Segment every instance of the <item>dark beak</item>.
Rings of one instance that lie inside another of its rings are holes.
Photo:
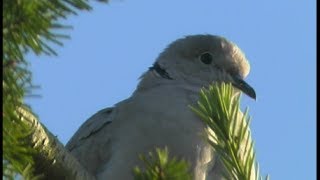
[[[239,77],[233,77],[234,83],[233,81],[232,85],[240,90],[247,95],[255,100],[256,100],[256,94],[254,89],[247,83],[241,78]]]

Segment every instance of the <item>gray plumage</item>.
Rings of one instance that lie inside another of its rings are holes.
[[[117,104],[112,108],[107,108],[98,112],[85,122],[70,140],[66,146],[85,168],[99,179],[132,179],[132,168],[141,163],[137,155],[154,150],[154,148],[167,146],[171,154],[185,159],[191,163],[195,179],[199,180],[210,179],[222,179],[223,166],[209,145],[206,144],[202,136],[205,126],[201,121],[190,109],[187,105],[195,105],[198,99],[199,89],[213,82],[231,82],[236,87],[255,99],[254,90],[243,80],[249,73],[250,67],[246,58],[240,49],[233,43],[219,36],[207,35],[193,35],[177,40],[171,44],[160,54],[152,68],[142,75],[140,83],[131,97]]]

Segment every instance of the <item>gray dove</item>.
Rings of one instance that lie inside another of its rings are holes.
[[[208,35],[190,35],[173,42],[160,54],[151,68],[141,76],[141,80],[131,97],[116,104],[112,107],[100,110],[85,122],[66,145],[67,149],[77,158],[84,167],[98,179],[125,180],[133,179],[132,168],[141,163],[137,155],[152,151],[156,147],[168,147],[170,154],[182,158],[190,162],[192,174],[195,180],[216,179],[223,179],[222,174],[224,168],[219,158],[201,135],[204,133],[205,126],[196,114],[190,110],[189,105],[195,105],[198,99],[200,89],[214,82],[230,82],[237,89],[235,93],[243,92],[253,99],[257,98],[254,89],[244,81],[250,70],[249,64],[244,54],[235,44],[220,36]]]

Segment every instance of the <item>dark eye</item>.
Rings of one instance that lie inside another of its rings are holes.
[[[211,64],[213,59],[212,54],[211,54],[208,52],[201,54],[200,59],[204,64]]]

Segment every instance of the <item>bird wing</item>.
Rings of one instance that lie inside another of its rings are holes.
[[[103,128],[103,127],[112,122],[112,116],[110,116],[112,113],[114,109],[114,107],[108,108],[106,108],[99,111],[92,116],[84,123],[81,126],[69,141],[66,146],[66,148],[70,151],[71,151],[78,146],[82,144],[80,143],[85,140],[91,136],[93,134],[94,134]]]
[[[98,171],[99,165],[106,163],[110,156],[106,150],[111,149],[110,137],[106,133],[110,132],[107,130],[102,130],[109,127],[107,126],[113,121],[116,108],[112,107],[110,108],[106,108],[99,111],[91,117],[84,123],[81,126],[78,130],[73,136],[67,144],[66,147],[79,161],[88,171],[94,174]],[[101,133],[105,133],[102,135],[106,138],[97,138],[97,136],[101,136]]]

